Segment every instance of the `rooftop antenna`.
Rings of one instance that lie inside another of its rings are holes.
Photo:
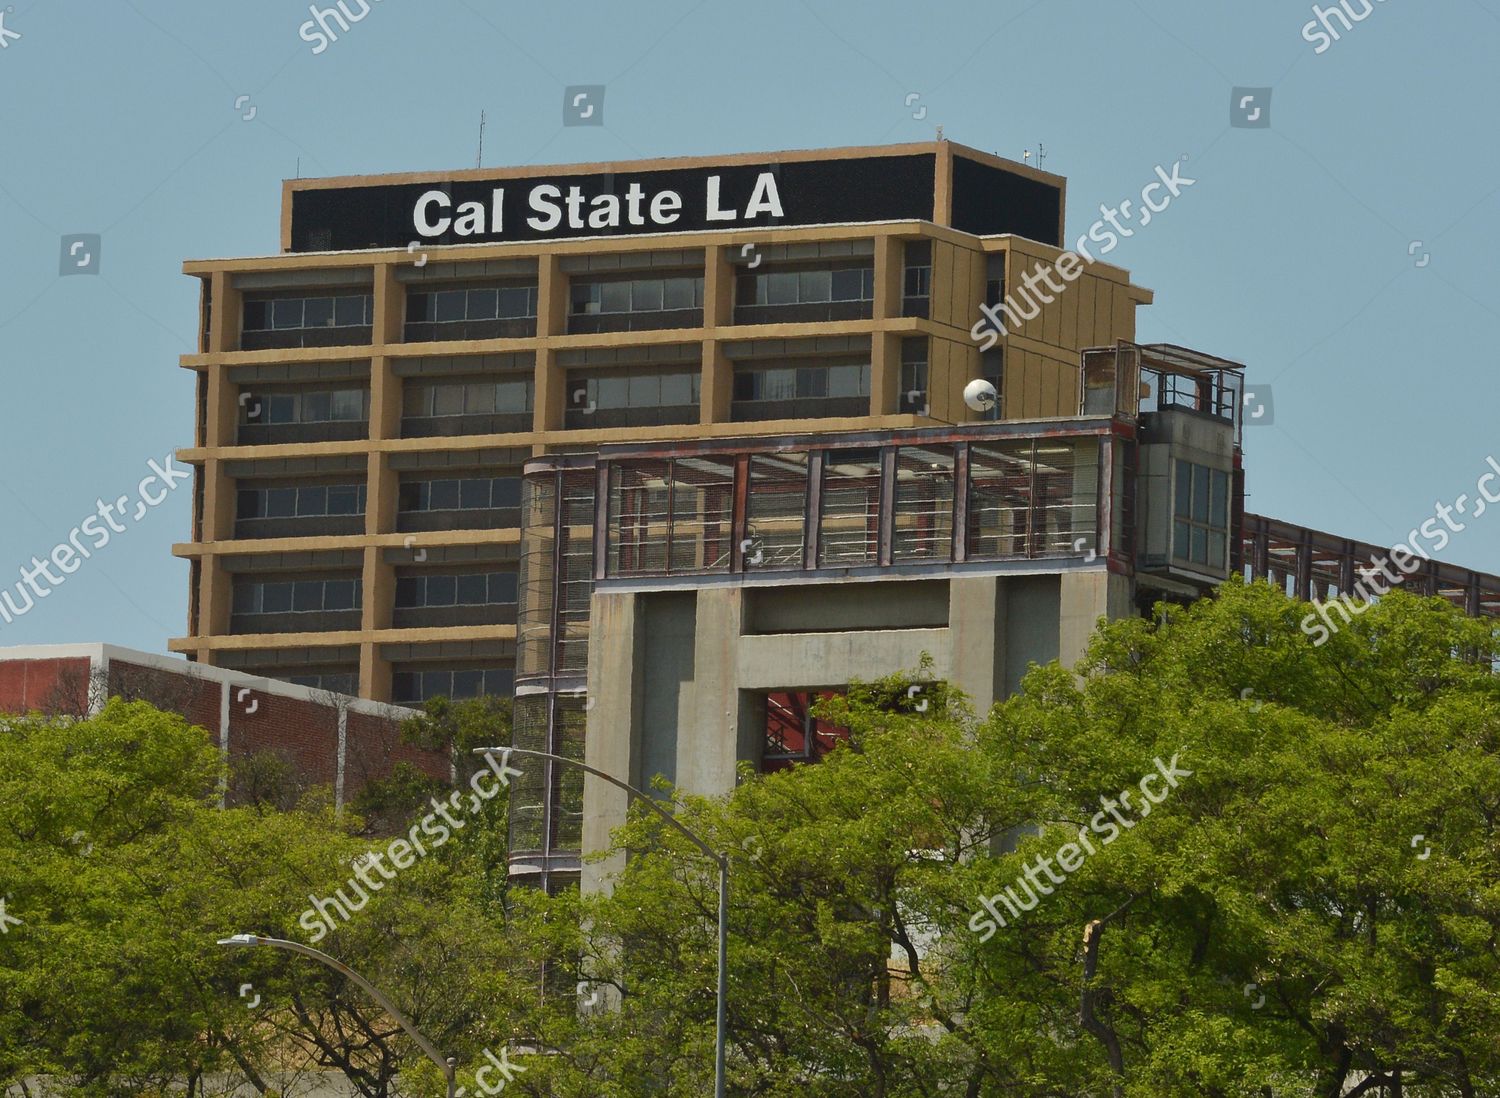
[[[478,150],[476,158],[476,168],[482,168],[483,145],[483,141],[485,125],[485,113],[482,109],[479,127],[479,131]]]
[[[1036,166],[1041,169],[1042,163],[1046,158],[1045,146],[1039,141],[1038,144],[1037,161]],[[1023,152],[1023,161],[1030,165],[1032,157],[1031,150],[1028,149]]]
[[[944,127],[940,124],[936,126],[936,141],[940,143],[945,140],[944,131]]]
[[[300,180],[300,155],[296,159],[296,178]]]

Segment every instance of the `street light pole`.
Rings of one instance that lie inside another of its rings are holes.
[[[612,775],[577,760],[546,752],[510,747],[473,748],[473,754],[490,756],[500,752],[507,760],[513,754],[574,766],[621,789],[642,801],[704,853],[718,867],[718,937],[715,1050],[715,1098],[725,1098],[725,1080],[727,1017],[727,955],[729,898],[728,857],[717,852],[664,808],[656,798]]]
[[[312,957],[355,982],[372,996],[377,1002],[412,1038],[427,1056],[443,1070],[447,1085],[447,1098],[456,1098],[455,1075],[457,1061],[454,1057],[444,1057],[437,1049],[393,1003],[366,979],[327,953],[294,941],[247,934],[238,934],[217,941],[222,946],[268,946]]]

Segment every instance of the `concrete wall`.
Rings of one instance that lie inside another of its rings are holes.
[[[713,585],[669,592],[596,590],[592,603],[587,750],[588,764],[644,786],[660,773],[686,793],[715,796],[733,791],[738,761],[758,762],[763,730],[763,695],[771,691],[834,688],[913,670],[930,655],[934,674],[964,689],[980,714],[1015,690],[1030,665],[1060,659],[1069,667],[1079,661],[1100,618],[1130,613],[1131,583],[1098,567],[1050,574],[954,575],[949,578],[775,586]],[[626,795],[592,776],[584,785],[585,851],[607,847],[611,830],[625,821]],[[618,860],[584,867],[584,888],[598,888],[619,866]]]

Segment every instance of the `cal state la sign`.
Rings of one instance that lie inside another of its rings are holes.
[[[290,181],[287,185],[290,209],[283,246],[291,252],[405,248],[413,242],[438,245],[548,241],[561,239],[936,220],[973,235],[1012,234],[1055,245],[1062,241],[1062,181],[1040,178],[1031,170],[960,151],[946,143],[939,146],[951,160],[948,185],[939,193],[938,153],[915,146],[820,153],[788,153],[761,160],[746,156],[556,168],[514,168],[480,172]]]

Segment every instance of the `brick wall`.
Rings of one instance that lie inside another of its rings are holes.
[[[91,663],[87,657],[0,662],[0,712],[22,714],[34,712],[83,716],[88,710]]]
[[[184,663],[180,671],[115,657],[108,660],[108,695],[143,701],[179,715],[205,730],[214,746],[224,743],[222,720],[225,690],[228,694],[228,755],[236,775],[249,757],[269,755],[285,764],[290,796],[314,786],[338,786],[340,709],[345,707],[344,800],[347,804],[369,781],[388,776],[398,763],[406,762],[431,777],[447,780],[451,765],[446,753],[428,751],[400,742],[400,719],[346,709],[350,700],[333,694],[298,698],[267,690],[212,669]],[[96,686],[93,660],[87,656],[0,660],[0,712],[82,717],[88,714],[91,686]],[[230,791],[230,801],[241,800],[246,792],[237,783]]]

